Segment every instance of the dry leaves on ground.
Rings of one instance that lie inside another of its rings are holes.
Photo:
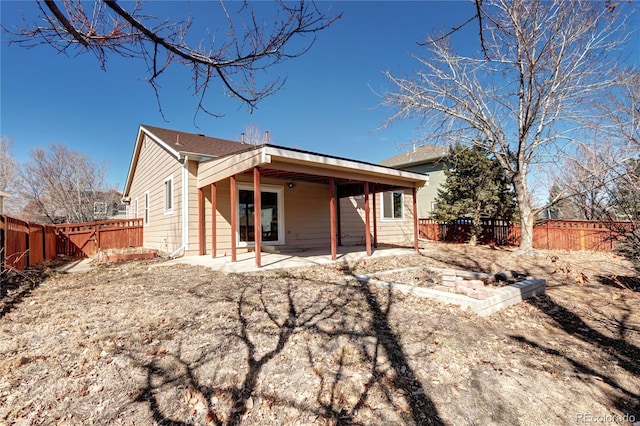
[[[240,275],[225,275],[205,268],[184,266],[156,267],[144,262],[121,263],[80,274],[52,274],[36,286],[13,286],[0,301],[0,424],[353,424],[569,424],[587,416],[640,416],[640,303],[636,272],[621,259],[607,254],[538,253],[537,257],[519,257],[510,250],[451,245],[429,244],[422,255],[372,259],[356,263]],[[445,267],[485,272],[510,269],[549,280],[547,295],[482,318],[454,306],[359,284],[352,276],[414,266]],[[559,270],[559,263],[571,265],[571,270]],[[579,283],[578,272],[589,278]]]

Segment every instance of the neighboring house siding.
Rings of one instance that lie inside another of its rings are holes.
[[[149,191],[149,223],[144,228],[144,246],[171,253],[182,246],[181,222],[182,164],[173,155],[145,135],[129,194],[132,200],[138,199],[138,217],[144,217],[145,203],[145,192]],[[173,212],[165,215],[164,206],[164,185],[165,179],[173,175]]]
[[[438,189],[443,185],[446,180],[445,170],[446,166],[445,162],[439,162],[437,163],[425,164],[409,167],[398,167],[402,170],[426,174],[429,174],[429,183],[430,184],[418,189],[417,197],[418,209],[418,218],[428,218],[432,210],[432,205],[435,201]]]

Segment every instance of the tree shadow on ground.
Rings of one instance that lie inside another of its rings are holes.
[[[597,276],[598,281],[605,285],[613,287],[619,289],[625,289],[637,292],[640,292],[640,277],[636,276]]]
[[[615,395],[609,395],[613,405],[623,413],[636,417],[640,416],[640,395],[627,390],[614,379],[607,375],[595,370],[557,350],[535,342],[530,340],[523,336],[510,336],[513,340],[545,353],[565,359],[574,369],[577,374],[588,376],[596,380],[601,380],[615,390],[623,395],[622,397]]]
[[[617,365],[636,377],[640,377],[640,348],[626,340],[625,336],[634,327],[624,322],[628,315],[624,315],[622,319],[616,321],[615,330],[611,330],[620,337],[616,338],[608,336],[590,326],[579,315],[556,302],[549,296],[541,296],[527,300],[528,302],[550,318],[554,324],[569,335],[602,351],[612,357]],[[626,396],[622,398],[612,397],[612,403],[623,412],[636,414],[640,416],[640,396],[624,388],[608,375],[594,370],[558,350],[553,349],[537,343],[520,336],[512,336],[513,339],[544,352],[565,358],[574,367],[577,372],[590,376],[597,380],[601,380]]]
[[[405,424],[443,424],[434,403],[428,396],[409,363],[405,352],[390,324],[389,315],[395,300],[389,291],[383,303],[366,283],[334,283],[335,291],[328,295],[322,292],[307,298],[296,295],[295,286],[314,285],[312,279],[298,279],[293,283],[284,278],[275,295],[273,282],[267,293],[264,283],[257,285],[248,284],[232,299],[236,309],[225,337],[237,343],[236,353],[243,353],[245,366],[237,366],[242,372],[235,384],[211,387],[210,382],[217,382],[217,377],[203,377],[199,368],[214,360],[220,352],[212,349],[204,352],[196,359],[189,360],[179,351],[157,357],[141,365],[146,374],[146,382],[135,401],[147,403],[154,420],[160,424],[177,425],[191,424],[187,413],[175,414],[175,407],[168,406],[163,396],[170,387],[175,394],[177,388],[188,390],[187,400],[196,400],[192,412],[203,416],[208,424],[237,425],[243,423],[258,400],[270,406],[292,407],[305,415],[329,420],[339,425],[366,424],[357,419],[361,409],[377,409],[369,404],[372,389],[385,395],[386,402],[403,413],[398,414]],[[297,383],[296,386],[315,387],[315,403],[302,402],[280,394],[277,390],[267,391],[259,383],[271,380],[264,377],[264,367],[275,362],[292,361],[291,370],[310,367],[313,374],[308,383]],[[328,350],[335,368],[326,369],[326,352],[318,353],[319,347],[306,342],[304,346],[305,359],[287,358],[292,338],[302,331],[321,338],[322,344],[333,345],[342,337],[355,344]],[[360,303],[364,309],[358,318],[364,325],[356,330],[352,323],[354,308],[349,303]],[[346,371],[354,367],[365,374],[355,376]],[[386,359],[385,367],[379,364],[382,354]],[[399,398],[404,399],[402,407],[395,406]],[[139,359],[139,354],[131,354],[132,359]]]
[[[46,279],[46,273],[40,269],[31,269],[33,270],[22,271],[6,270],[0,273],[0,320],[16,308],[24,299],[28,297],[35,288]]]

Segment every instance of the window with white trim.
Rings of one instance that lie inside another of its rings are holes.
[[[150,204],[149,193],[147,190],[144,195],[144,224],[145,226],[149,224],[150,218],[149,209],[150,211]]]
[[[381,193],[381,214],[382,220],[404,220],[404,193],[401,191],[390,191]]]
[[[164,213],[169,214],[173,213],[173,174],[164,180]]]
[[[134,214],[133,218],[139,218],[139,203],[138,198],[135,198],[134,201],[133,214]]]

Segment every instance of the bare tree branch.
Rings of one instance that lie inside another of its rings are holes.
[[[481,36],[482,53],[476,58],[457,53],[452,47],[450,37],[436,37],[425,43],[426,56],[418,59],[420,68],[414,76],[402,77],[386,74],[394,89],[385,94],[383,104],[395,109],[387,124],[403,118],[420,118],[423,132],[418,142],[453,144],[459,142],[480,146],[493,154],[514,186],[518,201],[523,233],[521,248],[526,251],[532,249],[532,228],[536,216],[544,206],[536,204],[529,187],[542,167],[562,167],[561,159],[574,157],[586,140],[593,140],[593,135],[607,122],[609,126],[616,120],[613,109],[603,114],[603,109],[598,107],[599,100],[619,95],[621,83],[618,71],[622,62],[618,53],[627,46],[632,32],[620,6],[614,11],[604,5],[587,1],[527,1],[488,0],[475,3],[478,18],[482,19]],[[617,135],[609,133],[603,142],[621,158],[629,158],[623,149],[626,143]],[[594,124],[596,116],[603,122]]]
[[[241,101],[251,112],[263,99],[281,89],[284,80],[277,77],[265,82],[257,83],[255,74],[288,59],[302,56],[313,44],[316,33],[327,28],[341,16],[321,12],[314,4],[302,0],[295,4],[278,0],[273,22],[269,25],[258,18],[245,2],[239,12],[249,17],[242,23],[242,31],[236,31],[236,23],[221,1],[222,16],[227,20],[228,35],[219,40],[214,37],[207,43],[191,43],[192,20],[158,22],[142,12],[142,4],[138,1],[128,10],[115,0],[95,1],[92,12],[84,7],[86,3],[79,0],[38,0],[40,17],[47,25],[41,26],[25,22],[23,26],[5,30],[14,38],[10,42],[26,47],[46,44],[65,54],[79,47],[78,53],[90,52],[96,56],[101,68],[105,69],[108,56],[112,54],[127,57],[143,59],[147,64],[150,82],[157,98],[160,92],[157,80],[173,63],[191,68],[195,96],[198,100],[196,112],[201,111],[213,115],[204,104],[207,91],[217,79],[226,94]],[[310,39],[297,42],[310,34]],[[161,103],[158,98],[159,107],[162,113]]]

